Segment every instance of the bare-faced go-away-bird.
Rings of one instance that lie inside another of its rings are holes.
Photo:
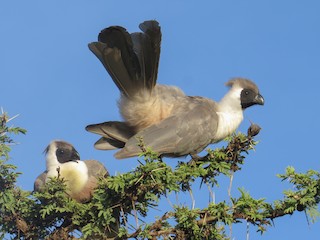
[[[109,175],[107,170],[102,163],[96,160],[87,160],[81,161],[79,154],[73,146],[67,142],[58,140],[60,141],[52,141],[45,150],[46,158],[46,171],[39,175],[35,181],[34,186],[34,191],[42,191],[45,184],[47,182],[53,177],[59,177],[65,180],[67,194],[76,201],[84,203],[90,200],[94,191],[98,184],[99,177],[107,176]]]
[[[231,88],[219,102],[204,97],[194,96],[186,96],[179,87],[156,84],[160,53],[161,31],[158,21],[145,21],[139,25],[142,32],[129,33],[121,26],[111,26],[101,31],[98,37],[98,42],[89,43],[89,48],[102,63],[119,89],[121,94],[118,104],[124,121],[111,121],[98,124],[93,124],[86,127],[87,131],[103,136],[95,144],[95,148],[102,150],[121,149],[114,155],[118,159],[128,158],[139,155],[142,150],[138,143],[142,140],[144,146],[149,147],[161,156],[176,157],[188,155],[195,156],[211,143],[219,142],[234,132],[242,122],[244,109],[256,104],[263,105],[264,101],[256,84],[245,78],[233,78],[225,84]]]

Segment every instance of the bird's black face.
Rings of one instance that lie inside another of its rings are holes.
[[[241,95],[240,97],[242,109],[245,109],[251,106],[256,104],[260,105],[264,105],[264,99],[260,94],[256,92],[251,89],[244,89],[241,91]]]
[[[73,146],[69,145],[68,145],[57,143],[57,147],[56,154],[57,158],[60,163],[63,163],[71,161],[80,160],[80,158],[79,153],[75,150]]]

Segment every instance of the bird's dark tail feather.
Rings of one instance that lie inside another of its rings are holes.
[[[143,31],[130,34],[123,28],[119,26],[112,26],[101,31],[98,37],[98,42],[89,43],[89,48],[102,63],[121,92],[129,98],[134,96],[139,91],[143,89],[151,91],[156,84],[160,54],[161,34],[161,30],[158,22],[153,20],[149,21],[145,21],[138,26]]]
[[[128,139],[132,137],[135,133],[135,129],[124,122],[112,121],[108,121],[110,122],[105,122],[97,124],[87,125],[86,130],[93,133],[98,134],[102,136],[95,144],[95,148],[101,150],[110,150],[114,149],[123,148]]]

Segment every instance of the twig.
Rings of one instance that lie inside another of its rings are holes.
[[[125,215],[122,205],[120,207],[120,212],[122,216],[122,218],[124,222],[126,229],[127,232],[128,230],[128,226]]]
[[[215,202],[215,195],[210,186],[208,182],[205,182],[206,185],[208,189],[209,193],[209,203],[210,201],[210,196],[212,201],[214,204]]]
[[[168,197],[169,196],[165,196],[165,197],[167,200],[171,208],[173,208],[174,207],[171,201]]]
[[[229,199],[231,199],[232,195],[231,197],[232,184],[233,184],[234,173],[232,170],[230,177],[230,181],[229,185],[228,192]],[[230,224],[229,226],[230,236],[230,240],[232,236],[232,224]],[[231,200],[232,204],[233,206],[233,203]]]
[[[234,176],[234,172],[232,170],[230,177],[230,181],[228,191],[228,195],[231,200],[232,195],[231,197],[231,195],[233,180]]]
[[[192,204],[192,209],[196,208],[195,207],[195,198],[194,197],[191,189],[189,189],[189,193],[191,198]]]
[[[132,205],[134,213],[134,217],[136,222],[136,229],[139,229],[139,222],[137,214],[137,210],[136,210],[134,201],[132,199]]]

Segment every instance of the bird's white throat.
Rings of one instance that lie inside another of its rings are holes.
[[[242,111],[237,111],[233,112],[217,112],[217,113],[219,117],[219,122],[217,131],[216,136],[218,139],[218,141],[222,140],[227,137],[231,135],[239,126],[243,119],[243,116]]]
[[[57,158],[56,154],[57,148],[56,146],[52,144],[49,148],[46,155],[46,167],[47,171],[49,171],[53,169],[56,169],[60,164]]]
[[[240,88],[234,88],[229,91],[222,99],[219,103],[219,109],[217,113],[219,117],[219,122],[217,131],[216,136],[219,140],[218,141],[222,140],[233,133],[239,126],[243,119],[243,111],[241,105],[240,96],[242,89]]]

